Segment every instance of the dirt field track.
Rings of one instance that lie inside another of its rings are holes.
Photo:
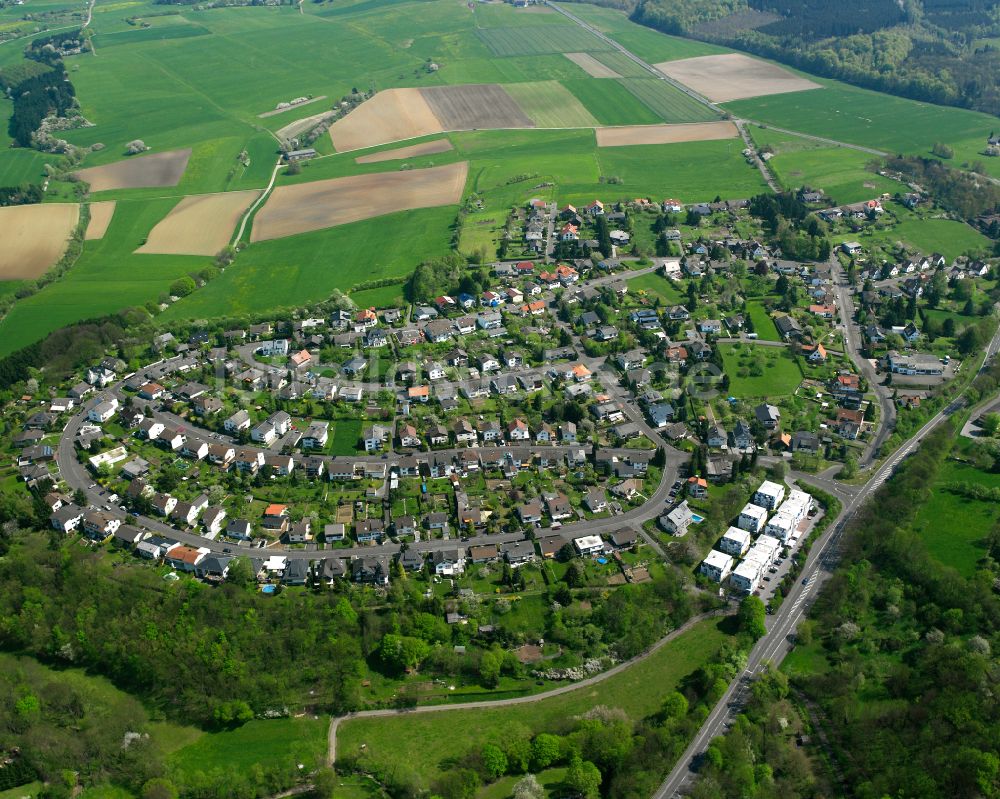
[[[143,156],[137,156],[102,166],[92,167],[78,171],[76,176],[90,184],[91,192],[97,192],[120,189],[176,186],[183,175],[191,154],[191,148],[171,151]]]
[[[335,148],[339,153],[442,132],[443,128],[419,89],[391,89],[379,92],[373,97],[331,125],[329,132]]]
[[[534,127],[534,123],[507,92],[498,84],[483,84],[434,87],[422,89],[421,94],[445,130],[501,129]]]
[[[404,210],[456,204],[461,201],[468,170],[468,162],[461,162],[433,168],[344,177],[276,188],[255,217],[251,234],[251,241],[269,240],[321,229]]]
[[[738,133],[734,123],[726,121],[719,122],[661,125],[610,127],[596,128],[597,146],[602,147],[618,147],[622,146],[663,144],[736,138]]]
[[[260,191],[251,190],[213,194],[188,196],[182,199],[165,218],[154,226],[145,243],[137,249],[136,253],[186,255],[215,255],[228,244],[241,215],[259,195]]]
[[[79,204],[46,203],[42,204],[0,207],[0,241],[4,242],[0,250],[0,279],[34,279],[43,274],[61,258],[66,248],[68,240],[79,219]]]
[[[451,151],[453,147],[452,143],[445,138],[403,147],[357,157],[354,161],[359,164],[369,164],[435,154]]]
[[[116,205],[116,201],[103,201],[89,204],[89,212],[90,216],[85,234],[85,240],[99,240],[103,238],[113,217]]]
[[[658,70],[701,94],[713,102],[722,103],[740,99],[821,88],[819,84],[798,76],[779,66],[738,53],[697,57],[655,64]]]
[[[594,78],[621,78],[622,76],[612,69],[599,61],[591,55],[587,53],[564,53],[565,57],[581,68]]]

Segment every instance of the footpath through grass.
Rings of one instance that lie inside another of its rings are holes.
[[[367,759],[408,764],[427,785],[446,770],[449,762],[501,734],[506,725],[515,723],[527,726],[535,733],[558,729],[564,722],[599,705],[622,709],[633,719],[642,718],[657,711],[666,695],[677,688],[680,682],[714,657],[728,637],[719,619],[711,619],[697,625],[680,637],[662,647],[647,659],[600,683],[549,699],[504,707],[356,719],[341,724],[338,730],[338,757],[354,757],[364,751]]]

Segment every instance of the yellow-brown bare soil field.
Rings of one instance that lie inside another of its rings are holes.
[[[656,69],[701,94],[712,102],[723,103],[741,99],[820,88],[819,84],[797,75],[777,65],[739,53],[732,53],[691,58],[655,64]]]
[[[651,145],[735,138],[739,134],[736,126],[730,121],[701,123],[606,127],[596,129],[596,138],[598,147],[615,147],[635,145]]]
[[[79,204],[46,203],[42,204],[0,207],[0,240],[3,244],[0,248],[0,280],[33,279],[42,275],[62,257],[71,234],[79,220]]]
[[[190,196],[183,198],[166,217],[154,226],[145,243],[137,249],[136,253],[184,255],[215,255],[227,245],[242,214],[261,193],[256,190]]]
[[[85,240],[99,240],[103,238],[111,222],[116,206],[116,201],[102,201],[89,204],[89,219],[85,235]]]
[[[251,235],[251,242],[280,238],[331,227],[400,211],[456,204],[461,200],[468,172],[468,162],[461,162],[438,167],[345,177],[280,187],[274,190],[254,219]]]
[[[381,91],[346,115],[332,124],[329,131],[335,149],[340,153],[443,132],[441,123],[433,112],[418,88],[404,88]]]

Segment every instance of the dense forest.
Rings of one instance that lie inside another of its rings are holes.
[[[809,799],[833,795],[863,799],[887,796],[966,799],[1000,796],[1000,755],[995,734],[1000,724],[1000,665],[995,654],[1000,641],[1000,603],[995,590],[1000,534],[973,577],[965,578],[932,559],[911,525],[944,459],[952,452],[955,433],[947,423],[934,433],[848,525],[843,546],[843,563],[821,594],[797,638],[810,654],[796,660],[791,679],[778,672],[757,681],[748,707],[730,732],[710,745],[693,798],[702,799],[742,796],[758,799]],[[1000,369],[978,377],[970,393],[973,400],[995,392]]]
[[[25,50],[26,58],[47,69],[33,68],[10,69],[0,72],[0,86],[13,101],[13,111],[8,126],[8,133],[18,146],[30,147],[32,135],[45,117],[51,114],[62,116],[75,104],[75,90],[66,73],[60,53],[61,47],[79,43],[79,32],[70,32],[33,40]]]
[[[670,34],[684,35],[721,43],[779,61],[816,74],[915,99],[1000,113],[1000,89],[995,78],[1000,66],[1000,50],[988,40],[1000,34],[1000,19],[993,5],[966,1],[958,2],[871,0],[806,0],[802,2],[787,0],[646,0],[623,1],[635,21]]]

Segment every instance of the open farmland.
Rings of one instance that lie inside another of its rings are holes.
[[[453,144],[447,139],[439,139],[394,149],[356,157],[354,161],[358,164],[369,164],[443,153],[453,150]]]
[[[661,118],[624,88],[619,80],[598,80],[588,79],[561,81],[601,125],[655,124],[663,121]]]
[[[446,131],[504,128],[515,128],[532,127],[534,124],[502,86],[494,84],[424,88],[421,92],[427,104]]]
[[[329,132],[335,148],[340,152],[366,148],[397,141],[443,132],[444,129],[419,89],[389,89],[378,93],[348,114],[331,125]]]
[[[181,180],[192,152],[191,148],[182,149],[142,156],[136,156],[112,163],[80,170],[75,174],[79,179],[90,184],[91,192],[98,192],[123,189],[176,186]]]
[[[89,241],[102,239],[106,232],[113,216],[116,205],[116,201],[103,201],[89,204],[89,219],[85,234],[85,240]]]
[[[738,132],[734,124],[728,121],[715,122],[672,125],[629,126],[597,128],[596,133],[597,146],[602,147],[617,147],[639,145],[652,145],[737,138]]]
[[[328,297],[334,289],[348,290],[367,281],[408,275],[420,262],[447,251],[455,210],[451,206],[398,213],[281,239],[255,243],[239,255],[238,268],[231,268],[201,289],[171,306],[162,317],[166,319],[198,318],[228,314],[257,313],[301,304]],[[155,256],[135,256],[151,260]]]
[[[43,204],[0,207],[0,241],[4,242],[0,250],[0,280],[37,278],[57,262],[65,250],[69,238],[78,221],[79,215],[79,204]]]
[[[623,53],[616,51],[597,52],[592,56],[602,64],[616,72],[618,76],[623,78],[636,77],[651,77],[650,73],[642,66]]]
[[[663,121],[677,123],[717,120],[720,116],[707,106],[685,94],[677,88],[662,80],[650,77],[622,79],[621,83],[629,92],[660,117]]]
[[[426,169],[362,175],[279,187],[275,189],[254,220],[250,241],[256,242],[284,237],[358,221],[400,211],[456,204],[461,200],[468,171],[468,162],[461,162]]]
[[[537,82],[512,84],[506,87],[507,91],[516,101],[526,115],[539,127],[556,128],[593,127],[598,124],[596,120],[577,98],[570,93],[562,84],[556,81]]]
[[[957,143],[978,140],[980,149],[990,132],[996,128],[996,118],[975,112],[923,103],[823,80],[823,92],[807,91],[738,101],[727,105],[727,109],[737,116],[796,131],[887,151],[929,155],[934,142]],[[991,163],[1000,159],[983,159]]]
[[[176,203],[176,198],[145,201],[119,201],[104,239],[87,243],[75,264],[61,279],[48,285],[30,297],[18,301],[0,322],[0,356],[6,355],[43,337],[49,332],[73,322],[116,312],[125,308],[157,300],[179,276],[204,268],[209,262],[204,257],[134,254],[154,225],[167,214]]]
[[[574,63],[594,78],[619,78],[623,76],[609,66],[596,59],[592,54],[582,53],[565,53],[564,56]]]
[[[718,55],[702,56],[655,64],[657,69],[714,102],[727,102],[741,99],[821,88],[820,84],[799,76],[781,67],[759,59],[736,53]]]
[[[242,214],[260,194],[256,190],[184,197],[161,222],[153,228],[146,242],[135,252],[151,254],[197,255],[215,255],[227,245]]]
[[[484,28],[475,32],[496,57],[507,57],[553,53],[590,52],[613,49],[592,34],[573,24],[549,24],[534,26]]]

